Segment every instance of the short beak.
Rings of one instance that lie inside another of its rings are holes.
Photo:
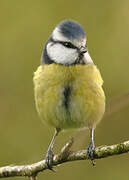
[[[85,64],[93,64],[93,61],[88,51],[84,54],[84,60]]]
[[[81,46],[79,50],[80,50],[81,54],[83,54],[87,52],[88,51],[87,47],[83,46]]]

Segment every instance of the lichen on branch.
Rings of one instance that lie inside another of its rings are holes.
[[[45,160],[42,160],[38,162],[33,164],[28,165],[24,165],[16,166],[18,165],[12,166],[14,165],[10,166],[1,167],[0,170],[0,178],[9,177],[22,176],[26,176],[30,177],[31,180],[36,180],[38,173],[47,169],[48,169],[46,165]],[[73,139],[72,139],[64,146],[59,154],[54,156],[53,163],[54,166],[56,166],[63,163],[71,161],[84,160],[88,159],[87,155],[86,154],[86,150],[82,150],[74,152],[70,150],[73,143]],[[97,159],[103,158],[115,155],[117,155],[129,152],[129,141],[125,141],[125,142],[118,144],[107,146],[96,147],[95,151],[94,158]]]

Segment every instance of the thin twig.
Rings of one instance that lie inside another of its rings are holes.
[[[7,177],[23,176],[27,176],[30,177],[31,180],[36,180],[36,177],[38,173],[47,169],[48,169],[45,163],[45,160],[43,160],[36,163],[28,165],[13,166],[9,166],[1,167],[0,170],[0,178]],[[84,160],[88,159],[87,155],[86,154],[86,150],[83,150],[75,152],[70,151],[70,149],[73,143],[73,140],[70,140],[62,149],[60,153],[60,154],[54,156],[53,165],[56,166],[65,162],[80,160]],[[109,146],[105,146],[97,147],[95,150],[95,159],[98,159],[108,157],[113,155],[117,155],[129,152],[129,141],[127,141],[122,143]]]

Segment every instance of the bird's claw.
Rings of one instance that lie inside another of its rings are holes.
[[[87,155],[88,157],[92,162],[93,167],[95,165],[94,156],[95,148],[94,143],[95,142],[91,141],[88,146],[87,151]]]
[[[46,157],[46,164],[48,168],[49,169],[53,171],[54,173],[55,171],[53,168],[53,159],[54,155],[51,149],[49,150],[48,151]]]

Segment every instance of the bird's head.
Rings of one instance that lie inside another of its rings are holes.
[[[72,20],[64,20],[66,21],[62,21],[54,30],[48,40],[45,46],[41,60],[41,63],[45,64],[49,64],[54,63],[66,65],[83,64],[88,64],[93,63],[93,62],[88,52],[88,50],[86,44],[86,35],[84,30],[81,25],[76,22]]]

